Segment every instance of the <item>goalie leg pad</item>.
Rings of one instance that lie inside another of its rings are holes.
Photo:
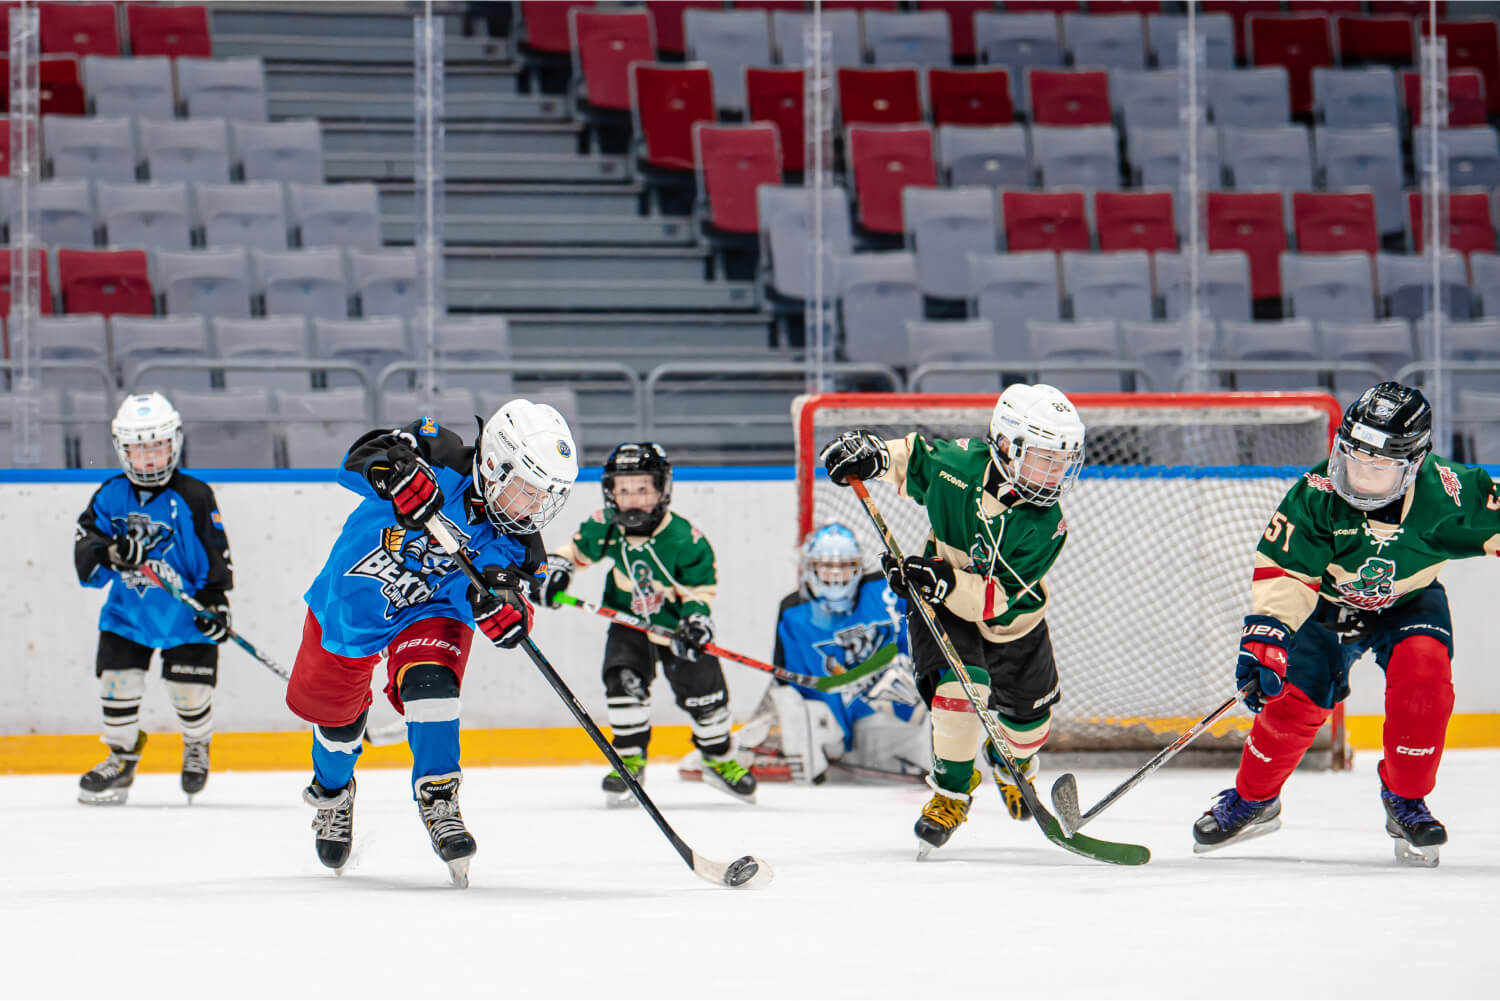
[[[820,699],[806,699],[790,686],[773,685],[768,695],[773,701],[780,728],[782,753],[791,769],[793,780],[818,781],[827,771],[829,760],[841,757],[845,746],[843,732],[828,705]]]
[[[213,732],[213,720],[212,705],[213,685],[169,680],[164,685],[178,717],[185,740],[199,742],[210,739]]]
[[[1383,758],[1377,771],[1388,789],[1400,798],[1421,799],[1432,792],[1443,753],[1446,729],[1454,707],[1451,660],[1446,645],[1433,637],[1423,635],[1404,640],[1394,646],[1386,671],[1386,700],[1383,730]]]
[[[934,778],[945,791],[967,794],[973,769],[973,762],[984,736],[983,726],[957,677],[950,669],[942,675],[931,700],[934,768]],[[989,693],[989,674],[982,669],[965,666],[979,700],[987,700]]]
[[[1318,705],[1296,685],[1288,681],[1283,695],[1270,701],[1255,719],[1243,749],[1235,784],[1236,790],[1243,799],[1258,802],[1276,799],[1287,778],[1299,763],[1332,711]]]
[[[145,688],[145,668],[119,670],[106,669],[99,673],[102,720],[102,740],[112,747],[127,749],[134,748],[139,732],[139,711]]]

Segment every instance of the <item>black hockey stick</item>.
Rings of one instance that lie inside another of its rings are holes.
[[[635,798],[695,874],[709,882],[731,887],[760,887],[770,884],[774,871],[764,860],[746,855],[726,864],[700,856],[674,831],[572,692],[531,639],[527,637],[519,643],[533,663],[625,783]],[[435,516],[426,522],[426,529],[443,550],[456,561],[475,588],[488,591],[488,586],[474,565],[439,518]]]
[[[915,607],[938,644],[1009,775],[1047,839],[1074,853],[1103,862],[1122,865],[1142,865],[1150,861],[1150,850],[1144,846],[1093,839],[1080,834],[1069,835],[1063,829],[1059,821],[1043,806],[1030,782],[1023,777],[1013,751],[992,714],[982,702],[946,631],[927,602],[914,593],[908,605]],[[891,557],[898,565],[904,562],[904,555],[862,480],[849,476],[848,483],[860,500]]]
[[[1080,814],[1076,777],[1070,773],[1064,773],[1054,782],[1051,792],[1051,800],[1064,830],[1071,836],[1107,809],[1130,790],[1172,758],[1234,707],[1237,702],[1255,693],[1259,688],[1258,681],[1253,680],[1250,684],[1181,734],[1086,812]]]

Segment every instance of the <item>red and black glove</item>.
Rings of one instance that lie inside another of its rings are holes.
[[[1262,712],[1264,704],[1282,693],[1288,667],[1287,650],[1293,634],[1282,622],[1270,616],[1248,615],[1245,620],[1235,674],[1237,687],[1241,690],[1253,684],[1254,688],[1244,696],[1244,704],[1254,713]]]
[[[504,649],[512,649],[528,636],[533,621],[533,608],[521,592],[526,583],[522,575],[511,569],[496,567],[486,567],[481,572],[487,590],[480,592],[471,584],[468,591],[468,599],[472,607],[476,625],[493,644]]]
[[[443,507],[444,498],[432,467],[408,444],[398,443],[388,450],[385,462],[375,464],[370,468],[368,479],[378,494],[390,500],[394,508],[397,522],[404,528],[414,531],[424,530],[427,521]]]

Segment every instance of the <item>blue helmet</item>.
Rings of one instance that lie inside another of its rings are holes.
[[[799,571],[802,592],[813,601],[820,604],[830,613],[844,614],[852,610],[859,585],[862,565],[859,543],[850,529],[834,522],[810,533],[802,544]]]

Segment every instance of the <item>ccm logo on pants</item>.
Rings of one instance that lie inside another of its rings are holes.
[[[1436,748],[1432,746],[1426,747],[1409,747],[1402,745],[1398,745],[1396,749],[1398,754],[1417,757],[1434,755]]]

